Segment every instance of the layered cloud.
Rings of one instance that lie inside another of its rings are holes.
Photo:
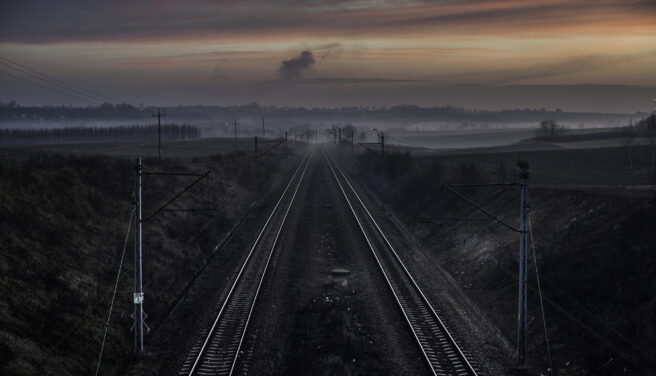
[[[307,0],[274,2],[263,0],[241,1],[227,1],[193,0],[182,3],[174,0],[118,1],[95,1],[55,0],[39,1],[7,0],[0,5],[0,41],[22,43],[44,43],[86,41],[155,41],[201,39],[227,40],[266,39],[308,35],[329,37],[358,35],[372,37],[394,34],[429,37],[432,32],[455,36],[525,33],[550,34],[576,31],[580,33],[649,33],[653,36],[655,30],[656,1],[648,0],[538,0],[534,1],[510,0],[418,1],[344,1],[328,2]]]
[[[340,100],[350,103],[387,104],[410,102],[439,104],[448,98],[443,93],[458,93],[458,87],[504,87],[509,85],[557,87],[566,103],[568,92],[558,85],[585,85],[656,86],[656,2],[652,0],[342,0],[222,0],[141,0],[90,1],[68,0],[0,0],[0,54],[51,75],[99,91],[114,86],[118,96],[122,90],[147,103],[152,93],[170,98],[167,103],[193,103],[199,97],[208,103],[261,101],[281,103],[283,95],[291,103],[311,100],[312,105],[335,104]],[[39,90],[0,74],[0,101],[19,99]],[[263,86],[272,93],[261,94]],[[507,107],[514,106],[509,98]]]

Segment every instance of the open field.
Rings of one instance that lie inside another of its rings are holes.
[[[443,150],[477,149],[507,147],[512,145],[521,147],[522,142],[536,137],[536,128],[505,128],[501,129],[448,130],[434,131],[411,131],[391,130],[386,133],[386,143],[410,147]],[[540,142],[541,148],[551,148],[555,147],[578,148],[616,146],[620,144],[620,139],[604,139],[600,140],[579,141],[581,140],[563,141],[556,143]],[[589,129],[567,129],[567,135],[593,135],[599,133],[612,131],[612,128],[591,128]],[[537,145],[532,145],[527,148],[533,148]]]
[[[483,152],[476,150],[470,152],[462,151],[451,154],[446,153],[427,158],[438,158],[448,171],[458,171],[463,164],[474,166],[471,173],[481,180],[490,180],[497,182],[507,179],[516,179],[516,163],[519,158],[528,160],[531,165],[531,185],[559,185],[617,186],[630,185],[643,185],[650,184],[649,166],[650,162],[650,152],[648,146],[637,146],[632,152],[634,168],[630,168],[627,149],[622,147],[594,148],[542,149],[538,148],[517,150],[510,148],[498,148],[496,152]]]
[[[82,155],[94,155],[132,157],[157,157],[157,142],[136,142],[132,143],[81,143],[59,144],[17,145],[0,145],[0,157],[11,157],[18,158],[27,156],[32,153],[39,152]],[[254,149],[254,138],[238,138],[236,142],[233,138],[209,138],[187,141],[162,142],[162,158],[189,158],[241,152],[252,153]],[[259,152],[267,149],[274,144],[267,142],[275,139],[266,139],[267,145],[260,144]],[[284,150],[284,144],[275,149],[279,151]],[[295,143],[291,142],[287,145],[291,148]],[[263,140],[259,138],[259,143]]]

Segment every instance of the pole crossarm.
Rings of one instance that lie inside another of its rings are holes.
[[[191,208],[189,209],[164,209],[160,211],[163,212],[192,212],[211,211],[217,211],[220,209],[214,208],[205,209],[201,208]]]
[[[359,143],[357,144],[367,150],[372,152],[378,154],[379,151],[375,150],[372,149],[364,145],[381,145],[381,143]]]
[[[517,355],[518,363],[521,367],[525,367],[526,359],[527,323],[528,302],[527,295],[528,244],[527,233],[531,229],[527,225],[529,218],[530,205],[528,201],[529,162],[520,159],[518,163],[520,183],[494,183],[472,184],[441,184],[441,190],[421,209],[413,217],[423,220],[439,219],[470,220],[494,220],[509,229],[520,234],[519,261],[518,305],[517,324]],[[502,186],[520,186],[520,229],[516,228],[504,221],[494,214],[453,188],[464,187],[499,187]],[[419,217],[419,214],[428,208],[440,195],[442,190],[446,190],[484,214],[487,218],[472,217],[468,218],[448,217]],[[551,359],[550,361],[549,374],[551,374]],[[546,338],[546,323],[544,325]],[[537,274],[537,262],[536,264],[536,276]],[[542,295],[540,299],[542,306]]]
[[[199,177],[204,175],[207,173],[179,173],[171,172],[173,173],[165,172],[142,172],[141,175],[154,175],[175,176],[194,176]]]
[[[146,222],[148,221],[161,212],[183,194],[189,190],[200,181],[209,175],[210,171],[207,171],[207,172],[201,175],[193,182],[186,187],[158,209],[152,214],[142,221],[142,222]]]
[[[493,218],[489,218],[489,217],[485,218],[467,217],[416,217],[416,219],[423,220],[472,220],[489,221],[494,220]]]
[[[285,143],[286,142],[278,140],[272,141],[273,140],[265,141],[259,141],[258,139],[258,143],[262,143],[267,142],[271,143],[272,142],[277,142],[277,144],[262,152],[256,155],[256,158],[258,158],[268,153],[277,147]]]
[[[444,189],[444,188],[442,185],[441,187],[437,194],[432,197],[429,201],[428,203],[427,203],[419,210],[413,215],[413,218],[417,218],[418,217],[420,213],[424,212],[433,202],[439,198],[441,193]]]
[[[450,184],[447,186],[452,187],[490,187],[509,186],[521,186],[521,184],[515,183],[485,183],[483,184]]]
[[[494,220],[498,222],[509,229],[515,232],[520,232],[522,231],[514,227],[502,220],[497,216],[492,213],[475,202],[452,188],[448,185],[442,183],[442,187],[455,195],[490,217],[490,219]]]

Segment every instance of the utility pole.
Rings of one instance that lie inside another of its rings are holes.
[[[483,184],[462,184],[450,185],[442,184],[442,188],[447,190],[453,194],[458,198],[466,202],[485,214],[487,218],[427,217],[418,217],[419,214],[428,208],[427,206],[419,210],[414,216],[414,218],[433,220],[440,219],[444,220],[463,219],[487,219],[495,221],[509,229],[520,234],[518,286],[517,337],[517,359],[518,365],[522,367],[526,365],[527,323],[527,286],[529,241],[529,233],[530,229],[529,224],[530,205],[528,187],[530,163],[525,160],[520,160],[516,163],[519,170],[519,184],[515,183]],[[501,186],[520,186],[520,224],[519,228],[515,228],[466,196],[453,189],[453,187],[498,187]]]
[[[141,354],[143,351],[143,335],[144,317],[143,302],[144,296],[142,282],[142,199],[141,190],[142,168],[141,159],[137,158],[135,165],[134,208],[136,220],[134,222],[134,291],[133,299],[134,303],[134,311],[133,315],[134,323],[133,329],[135,334],[134,341],[134,350],[135,354]]]
[[[288,154],[288,132],[286,129],[285,134],[285,153]]]
[[[351,157],[355,156],[354,155],[354,128],[352,128],[350,129],[351,141]]]
[[[385,156],[385,139],[384,132],[381,131],[381,176],[383,184],[384,186],[385,182],[384,166]]]
[[[166,116],[165,112],[163,115],[160,111],[160,109],[158,106],[156,114],[152,114],[153,117],[157,117],[158,121],[158,156],[161,160],[161,117],[166,117]]]
[[[142,227],[143,223],[147,222],[155,216],[161,213],[169,211],[195,211],[216,210],[214,209],[184,209],[170,210],[166,209],[169,205],[203,179],[209,175],[209,171],[203,174],[197,173],[173,172],[160,172],[144,171],[144,167],[141,162],[141,158],[135,159],[135,182],[133,194],[133,207],[135,219],[133,227],[134,241],[134,292],[133,296],[134,310],[132,316],[133,320],[134,340],[134,353],[138,355],[142,355],[144,348],[144,326],[149,333],[150,329],[144,320],[148,317],[143,308],[144,295],[143,290],[143,282]],[[147,175],[192,176],[198,177],[195,181],[189,185],[158,209],[144,219],[142,213],[142,178]]]
[[[524,366],[526,361],[526,343],[527,309],[527,292],[528,246],[528,235],[527,233],[528,219],[530,208],[528,195],[529,163],[523,160],[518,161],[520,184],[520,244],[519,257],[518,310],[518,329],[517,333],[518,353],[518,362],[520,366]]]
[[[256,200],[259,201],[259,177],[257,160],[258,158],[258,140],[256,135],[254,138],[254,159],[255,181],[255,186]]]
[[[382,130],[378,132],[378,129],[374,129],[380,138],[381,150],[381,169],[380,173],[381,177],[381,182],[384,187],[385,181],[384,172],[384,168],[385,148],[384,150],[385,142],[384,133]]]
[[[379,144],[381,145],[380,166],[380,171],[381,183],[384,187],[385,182],[384,169],[385,147],[384,149],[385,141],[384,132],[380,131],[376,128],[372,129],[377,135],[380,139],[380,142],[376,143],[359,143],[359,145],[375,154],[377,151],[370,149],[364,145],[371,144],[377,145]]]

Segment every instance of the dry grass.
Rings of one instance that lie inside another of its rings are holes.
[[[130,215],[133,180],[133,162],[126,157],[78,156],[39,153],[0,161],[0,204],[2,208],[0,242],[0,328],[0,368],[3,374],[88,374],[94,371],[112,289]],[[150,170],[211,171],[210,176],[175,203],[174,208],[217,208],[215,212],[203,213],[180,212],[163,214],[144,224],[144,273],[145,307],[151,328],[156,328],[162,321],[185,282],[210,256],[215,245],[251,204],[253,180],[252,159],[243,154],[186,159],[145,159],[144,163]],[[130,241],[104,356],[103,371],[107,374],[119,374],[130,358],[131,348],[132,242]],[[149,214],[190,182],[188,178],[144,177],[144,214]],[[286,159],[277,154],[261,158],[264,181],[273,176]]]

